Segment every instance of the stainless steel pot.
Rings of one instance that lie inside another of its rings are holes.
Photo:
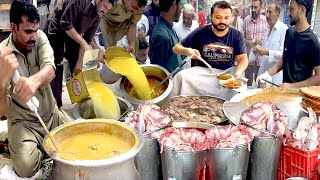
[[[190,152],[178,151],[177,151],[173,148],[165,146],[163,151],[161,155],[162,168],[163,174],[163,179],[185,180],[189,180],[200,179],[205,175],[203,174],[206,162],[207,150]]]
[[[135,107],[136,107],[140,104],[147,103],[145,102],[150,102],[156,104],[164,109],[168,106],[170,100],[170,96],[173,88],[173,82],[170,78],[168,81],[169,81],[166,91],[163,94],[156,98],[149,100],[142,100],[136,99],[128,95],[128,94],[125,89],[125,85],[128,80],[124,76],[121,80],[120,85],[120,90],[122,94],[123,97],[127,100]],[[162,67],[158,65],[151,64],[149,65],[141,65],[141,67],[144,72],[146,76],[153,76],[158,78],[162,80],[170,74],[167,70]]]
[[[139,134],[134,132],[131,128],[123,123],[114,120],[98,119],[93,119],[91,120],[77,120],[60,126],[52,130],[51,133],[56,142],[60,142],[61,140],[70,136],[76,133],[83,133],[105,131],[110,131],[113,135],[116,134],[132,144],[134,144],[129,151],[113,158],[98,160],[66,160],[61,158],[49,150],[48,147],[44,146],[46,152],[54,161],[54,166],[52,178],[58,180],[86,180],[109,179],[115,180],[116,179],[126,179],[135,180],[140,179],[140,176],[134,165],[134,158],[141,149],[143,145],[143,138]],[[48,134],[44,139],[43,143],[45,144],[48,138]]]
[[[216,180],[221,180],[242,179],[246,179],[248,165],[249,159],[249,151],[247,145],[239,145],[234,148],[211,148],[208,153],[208,162],[207,160],[208,167],[208,171],[210,171],[206,174],[208,175],[207,179]]]
[[[135,158],[135,162],[137,169],[139,172],[141,176],[141,180],[162,180],[161,158],[160,153],[160,147],[158,142],[156,139],[152,139],[144,138],[144,145],[141,150],[137,155]]]
[[[137,155],[135,158],[135,163],[139,172],[140,172],[141,178],[143,180],[161,180],[163,179],[162,174],[162,167],[160,149],[159,143],[156,139],[152,139],[144,137],[144,145],[142,149]],[[187,128],[208,129],[213,125],[208,123],[194,122],[172,122],[172,126],[178,128],[182,128],[180,127]],[[171,166],[169,160],[168,162],[169,166]]]
[[[77,119],[92,119],[96,118],[96,116],[93,107],[92,100],[90,99],[86,99],[86,100],[79,102],[74,106],[73,110],[73,114],[76,120]],[[128,111],[127,111],[129,108],[129,111],[133,111],[133,106],[126,100],[124,98],[116,96],[120,109],[121,115],[125,114],[123,113],[128,113]]]
[[[260,180],[272,180],[276,179],[277,173],[278,164],[280,155],[280,152],[282,141],[280,138],[268,137],[255,137],[252,143],[250,157],[248,172],[248,177],[247,179],[255,180],[259,179]]]

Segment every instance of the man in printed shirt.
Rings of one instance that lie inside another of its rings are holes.
[[[0,116],[5,114],[8,118],[8,130],[9,150],[15,172],[21,177],[31,177],[38,171],[42,163],[43,157],[45,154],[43,147],[43,139],[46,133],[36,116],[34,112],[27,107],[26,102],[34,95],[39,101],[38,112],[49,130],[50,130],[66,122],[73,121],[68,115],[58,109],[56,104],[50,87],[50,83],[53,79],[55,75],[54,53],[46,36],[39,28],[39,22],[40,18],[36,8],[24,0],[13,0],[10,11],[10,25],[11,33],[9,37],[0,43]],[[20,73],[21,77],[16,85],[11,80],[16,70]]]
[[[199,27],[198,21],[194,20],[195,14],[193,6],[190,4],[185,4],[183,8],[183,15],[182,20],[181,20],[173,26],[179,38],[179,40],[181,40],[183,39],[194,30]]]
[[[247,46],[247,51],[250,55],[249,56],[249,60],[253,58],[253,62],[249,61],[249,65],[245,73],[245,76],[249,79],[248,84],[248,85],[252,85],[253,80],[254,80],[257,75],[259,66],[260,66],[259,61],[252,53],[249,53],[251,50],[251,48],[257,44],[262,44],[262,41],[264,37],[264,33],[267,26],[266,17],[263,15],[261,13],[262,0],[252,0],[251,11],[252,11],[250,16],[249,14],[244,20],[243,29],[242,27],[244,38],[245,38],[245,42]],[[253,77],[253,72],[255,75],[255,77]]]
[[[110,9],[111,9],[115,0],[61,0],[49,15],[45,30],[51,45],[54,50],[54,54],[56,67],[56,78],[50,83],[59,108],[62,106],[62,92],[63,66],[63,58],[65,57],[68,61],[70,66],[71,72],[75,75],[82,71],[83,52],[92,48],[88,45],[91,43],[100,22],[100,17]]]
[[[136,41],[137,37],[136,32],[136,26],[138,21],[140,20],[144,10],[145,5],[147,4],[147,0],[117,0],[116,5],[107,13],[103,15],[100,25],[101,30],[104,40],[104,47],[107,48],[116,45],[117,41],[121,39],[126,35],[128,40],[128,45],[127,50],[135,55],[136,45]]]
[[[284,44],[284,49],[282,59],[277,62],[274,66],[264,73],[257,78],[257,81],[261,81],[261,79],[265,79],[270,81],[272,76],[282,70],[283,70],[283,83],[279,86],[287,88],[297,88],[309,86],[320,86],[320,40],[319,36],[316,32],[311,29],[310,25],[307,20],[308,15],[309,15],[312,8],[313,2],[312,0],[290,0],[289,5],[289,9],[288,14],[291,21],[290,24],[291,25],[286,32]]]
[[[281,7],[277,4],[273,3],[268,6],[267,11],[266,17],[268,25],[269,25],[265,32],[264,39],[262,45],[263,46],[257,45],[255,46],[255,50],[257,54],[261,56],[260,59],[260,67],[258,72],[258,76],[265,72],[274,65],[276,64],[276,62],[282,58],[283,48],[285,35],[288,28],[286,25],[278,20],[280,15]],[[280,71],[272,77],[272,82],[276,84],[281,84],[283,79],[282,75],[282,71]]]
[[[191,33],[184,39],[179,43],[174,46],[173,51],[178,54],[186,55],[187,56],[194,54],[198,56],[202,56],[211,66],[215,68],[224,70],[235,66],[235,61],[237,64],[235,70],[235,77],[240,79],[248,64],[248,60],[243,36],[242,36],[241,32],[233,28],[229,27],[231,20],[232,11],[231,6],[228,2],[224,1],[216,1],[213,5],[211,9],[211,14],[212,24],[197,28],[196,30]],[[196,65],[207,67],[200,61],[196,61]]]
[[[165,68],[170,72],[177,68],[181,62],[181,56],[173,53],[172,48],[175,44],[179,42],[179,39],[173,27],[173,22],[178,22],[181,13],[182,7],[181,0],[160,0],[160,5],[161,13],[159,21],[155,28],[150,40],[150,51],[149,51],[151,63],[153,64],[157,64]]]

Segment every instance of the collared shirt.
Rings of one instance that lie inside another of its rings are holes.
[[[132,24],[136,25],[139,20],[140,20],[143,13],[144,6],[140,8],[138,13],[136,14],[132,13],[134,12],[128,11],[126,10],[124,5],[123,0],[118,0],[115,6],[102,16],[102,25],[106,26],[105,29],[107,29],[109,31],[114,31],[121,30],[122,27],[124,27],[123,23],[124,24]]]
[[[267,26],[266,18],[265,16],[260,14],[258,19],[256,20],[253,19],[251,15],[248,16],[244,19],[243,28],[242,27],[244,37],[245,39],[252,40],[254,39],[256,41],[263,40],[264,36],[264,33]]]
[[[27,53],[26,56],[22,53],[16,48],[12,39],[12,34],[6,39],[0,43],[0,50],[6,47],[11,48],[16,56],[19,64],[18,69],[21,76],[25,77],[29,77],[39,72],[44,66],[49,65],[55,68],[54,61],[53,51],[47,38],[44,32],[37,30],[37,37],[35,46],[32,51]],[[34,121],[37,119],[34,113],[29,109],[24,101],[20,99],[18,95],[13,92],[13,82],[10,82],[7,90],[9,101],[9,109],[6,115],[9,120],[25,120]],[[37,90],[34,95],[39,101],[39,105],[38,112],[45,122],[50,119],[56,106],[54,97],[51,90],[50,85],[46,85],[48,86],[43,86],[38,89]]]
[[[182,60],[181,61],[181,56],[176,54],[172,51],[173,46],[180,41],[176,33],[171,24],[162,17],[160,17],[159,21],[155,28],[150,40],[150,48],[149,52],[150,56],[149,56],[152,64],[157,64],[165,68],[170,72],[171,72],[176,68],[178,67]]]
[[[153,2],[152,3],[146,6],[144,10],[144,15],[148,18],[149,24],[149,28],[148,35],[150,35],[151,36],[154,30],[155,25],[158,23],[160,15],[160,6],[155,5]]]
[[[284,42],[285,38],[286,31],[288,28],[286,25],[278,20],[274,26],[271,30],[271,33],[269,27],[266,29],[263,42],[261,47],[268,49],[269,51],[269,56],[265,55],[261,57],[260,58],[260,66],[258,74],[259,75],[265,72],[276,64],[276,62],[282,58]],[[277,75],[272,76],[272,81],[277,84],[281,84],[283,79],[282,71],[275,74]],[[270,31],[270,35],[269,37],[269,33]]]
[[[49,34],[65,32],[73,28],[80,34],[83,34],[83,38],[89,43],[91,42],[100,23],[100,18],[97,12],[95,4],[96,3],[92,3],[92,0],[61,0],[50,14],[48,17],[48,21],[46,27]]]
[[[183,39],[194,30],[199,27],[199,25],[197,21],[195,20],[192,21],[192,23],[191,27],[187,27],[184,25],[182,20],[180,21],[173,26],[173,28],[176,32],[178,36],[180,41]]]
[[[139,65],[150,64],[150,59],[148,58],[143,62],[139,60],[136,58],[136,60]]]
[[[257,20],[253,19],[251,14],[244,19],[243,27],[242,29],[244,38],[247,40],[263,41],[264,37],[264,33],[267,27],[267,23],[266,18],[264,15],[260,14]],[[255,57],[250,57],[253,54],[249,53],[249,60],[251,59],[255,59],[257,60],[256,62],[257,66],[260,66],[260,59]],[[247,46],[247,51],[249,52],[251,51],[251,47]]]

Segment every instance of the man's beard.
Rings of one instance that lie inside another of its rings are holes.
[[[217,30],[219,31],[223,31],[229,27],[229,25],[223,23],[215,24],[212,22],[212,26]],[[219,28],[219,25],[225,25],[225,28]]]
[[[291,16],[289,16],[290,20],[290,25],[292,26],[296,25],[296,23],[300,21],[300,17],[298,20],[294,20]]]
[[[178,8],[175,13],[175,17],[174,22],[178,22],[180,18],[180,13],[178,12]]]
[[[252,12],[251,14],[253,18],[254,19],[258,17],[258,13],[256,12]]]
[[[188,28],[190,28],[192,25],[192,23],[190,24],[183,22],[184,26]]]

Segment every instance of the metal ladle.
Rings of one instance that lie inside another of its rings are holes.
[[[151,95],[153,95],[160,86],[164,83],[170,78],[172,78],[186,63],[195,55],[193,54],[189,56],[184,59],[178,67],[174,70],[165,78],[155,87],[151,90]]]
[[[201,56],[197,56],[197,58],[205,64],[217,77],[218,75],[218,73],[213,69],[211,65],[204,60]]]
[[[34,95],[31,99],[26,102],[27,106],[29,107],[31,111],[33,111],[36,115],[41,124],[48,136],[51,141],[56,152],[59,152],[57,145],[49,131],[42,119],[38,112],[37,106],[34,104],[39,104],[39,102],[38,100]],[[12,79],[15,84],[17,84],[20,78],[21,78],[20,74],[17,69]]]

